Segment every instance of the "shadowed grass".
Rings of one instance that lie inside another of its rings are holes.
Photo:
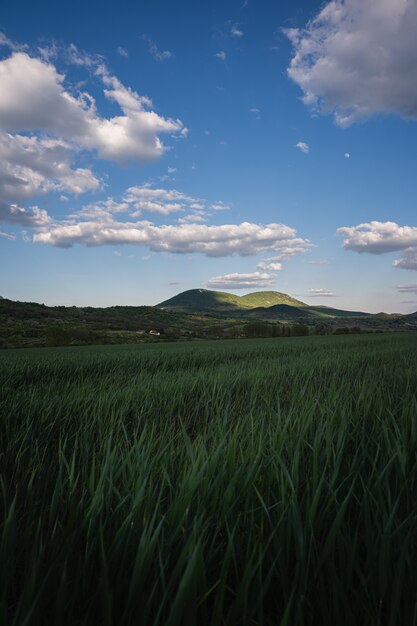
[[[367,626],[416,624],[417,503],[417,334],[408,334],[133,346],[8,351],[0,354],[0,622],[11,626],[57,624],[253,625],[363,624]]]

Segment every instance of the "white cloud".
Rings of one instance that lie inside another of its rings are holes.
[[[417,3],[413,0],[332,0],[324,5],[316,17],[302,29],[288,29],[284,31],[290,39],[295,50],[288,72],[291,79],[300,86],[304,94],[304,103],[324,113],[333,113],[336,123],[343,127],[376,114],[396,114],[409,119],[417,119]]]
[[[94,153],[101,158],[122,162],[133,160],[143,162],[156,159],[167,150],[159,136],[163,134],[184,136],[187,131],[179,120],[165,119],[152,110],[152,102],[147,98],[124,86],[116,77],[111,75],[99,55],[90,55],[79,50],[72,44],[62,49],[55,46],[41,50],[41,58],[31,56],[16,45],[9,57],[0,61],[0,200],[2,204],[0,218],[33,225],[40,221],[37,214],[20,207],[21,203],[51,192],[78,194],[98,191],[103,184],[90,168],[75,165],[76,161],[85,151]],[[62,53],[65,61],[88,70],[89,74],[102,82],[104,96],[120,106],[121,114],[108,118],[99,116],[94,98],[86,91],[79,92],[80,87],[67,85],[66,77],[50,62]]]
[[[185,135],[187,131],[179,120],[165,119],[150,109],[152,105],[150,100],[125,87],[116,77],[111,76],[103,64],[95,68],[95,73],[104,83],[104,95],[119,105],[123,114],[110,118],[103,118],[98,115],[94,99],[86,92],[80,93],[77,98],[63,87],[64,75],[58,73],[54,65],[32,57],[25,53],[19,52],[0,62],[0,128],[10,132],[30,132],[36,131],[70,142],[79,149],[96,151],[99,157],[118,161],[137,160],[141,162],[150,161],[162,155],[166,149],[159,137],[160,134]]]
[[[227,60],[226,59],[226,52],[224,51],[220,51],[214,54],[215,57],[223,61]]]
[[[0,223],[2,221],[16,224],[27,227],[46,227],[51,221],[51,219],[46,211],[36,206],[27,209],[15,204],[8,204],[0,201]]]
[[[180,224],[199,223],[203,223],[207,221],[207,217],[204,214],[200,213],[191,213],[178,219],[178,223]]]
[[[8,233],[3,231],[0,231],[0,237],[2,237],[4,238],[12,241],[16,239],[16,235],[12,233]]]
[[[77,243],[89,246],[131,244],[147,246],[154,252],[200,253],[210,257],[219,257],[235,255],[245,256],[258,254],[267,251],[294,250],[305,251],[309,241],[297,237],[294,229],[281,224],[270,224],[265,226],[246,222],[240,224],[204,225],[194,223],[174,225],[155,225],[148,221],[124,222],[114,220],[108,213],[105,217],[86,221],[57,223],[43,229],[34,235],[35,242],[64,247],[70,247]]]
[[[173,167],[168,167],[168,174],[172,174],[177,172],[177,168]]]
[[[0,131],[0,199],[4,200],[19,201],[32,198],[36,195],[43,194],[53,191],[66,191],[77,195],[89,191],[95,191],[100,188],[100,182],[89,168],[71,168],[72,153],[70,144],[62,140],[41,138],[33,136],[5,133]]]
[[[210,210],[219,211],[229,210],[231,209],[231,205],[222,201],[215,201],[209,205]]]
[[[344,156],[346,159],[350,159],[351,155],[349,152],[345,152],[344,155]]]
[[[128,50],[126,48],[118,46],[116,52],[122,57],[127,59],[129,56]]]
[[[182,212],[193,207],[196,203],[203,208],[205,207],[200,203],[199,199],[187,195],[174,189],[169,189],[154,188],[147,185],[129,187],[124,194],[124,200],[135,207],[136,211],[133,215],[137,217],[141,211],[147,211],[167,215],[171,213]]]
[[[368,223],[364,223],[351,227],[340,227],[337,232],[344,237],[343,245],[346,249],[350,249],[360,253],[365,252],[373,254],[380,254],[404,250],[411,247],[417,247],[417,227],[405,226],[400,226],[394,222],[385,222],[373,221]]]
[[[231,28],[231,33],[232,37],[239,38],[243,37],[244,33],[237,24],[233,24]]]
[[[393,252],[402,252],[402,258],[393,261],[393,266],[402,269],[417,270],[417,227],[407,226],[400,226],[394,222],[386,222],[372,221],[372,222],[360,224],[353,227],[343,227],[338,229],[338,233],[344,237],[343,244],[345,248],[361,253],[381,254]]]
[[[415,248],[411,248],[405,251],[402,258],[393,261],[393,266],[397,268],[417,271],[417,247]]]
[[[154,60],[160,61],[164,61],[170,59],[174,57],[174,55],[171,51],[167,50],[161,51],[158,47],[156,42],[149,37],[143,34],[143,39],[147,42],[148,46],[149,53]]]
[[[206,282],[205,287],[217,289],[244,289],[258,287],[256,288],[261,288],[273,286],[274,282],[274,277],[267,273],[253,272],[255,273],[235,273],[217,276],[210,279]]]
[[[299,142],[294,146],[302,151],[304,154],[308,154],[309,152],[309,145],[304,142]]]
[[[257,268],[261,270],[268,271],[280,271],[282,268],[282,263],[280,262],[268,262],[262,261],[257,264]]]
[[[336,294],[333,292],[323,288],[311,288],[313,289],[308,289],[308,295],[311,297],[336,297]]]

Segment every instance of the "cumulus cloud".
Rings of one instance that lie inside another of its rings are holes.
[[[0,201],[0,222],[2,221],[15,224],[26,227],[46,227],[51,221],[51,219],[46,211],[36,206],[27,209],[15,204],[8,204]]]
[[[257,268],[266,271],[280,271],[282,268],[282,264],[281,262],[277,262],[271,261],[270,262],[266,261],[262,261],[257,264]]]
[[[179,253],[200,253],[210,257],[219,257],[235,255],[245,256],[258,254],[267,251],[298,248],[303,252],[309,242],[296,236],[294,229],[281,224],[270,224],[265,226],[246,222],[239,224],[209,225],[196,224],[156,225],[148,221],[124,222],[116,221],[108,213],[106,218],[75,222],[54,224],[33,235],[35,242],[64,247],[70,247],[77,243],[89,246],[131,244],[147,246],[153,251]]]
[[[208,280],[205,285],[207,288],[222,289],[244,289],[256,287],[264,288],[272,286],[274,277],[267,273],[253,272],[255,273],[235,273],[217,276],[214,277]]]
[[[385,222],[373,221],[368,223],[364,223],[351,227],[340,227],[337,232],[344,237],[343,245],[346,249],[350,249],[360,253],[365,252],[376,254],[380,254],[404,250],[411,247],[417,247],[417,227],[405,226],[400,226],[394,222]]]
[[[394,222],[386,222],[372,221],[372,222],[360,224],[352,227],[343,227],[338,229],[338,233],[344,237],[343,245],[347,249],[353,250],[359,253],[381,254],[395,252],[402,252],[402,258],[393,261],[393,266],[402,269],[417,270],[417,227],[407,226],[401,226]]]
[[[417,119],[417,3],[413,0],[332,0],[325,4],[318,14],[303,29],[293,28],[284,31],[293,44],[294,54],[288,69],[288,75],[302,90],[304,103],[323,113],[332,113],[338,126],[345,127],[376,114],[397,114],[408,119]]]
[[[64,88],[64,74],[59,74],[52,64],[30,56],[25,53],[19,52],[0,62],[0,128],[10,132],[29,132],[38,131],[70,142],[80,149],[95,151],[99,157],[118,161],[137,160],[141,162],[150,161],[162,155],[166,149],[159,136],[160,134],[185,135],[187,131],[179,120],[165,119],[151,109],[152,104],[149,99],[124,86],[118,79],[110,74],[104,65],[97,66],[95,73],[103,81],[105,97],[119,105],[123,114],[110,118],[103,118],[98,114],[95,101],[87,92],[80,93],[77,98]]]
[[[335,293],[327,289],[321,288],[310,288],[312,289],[308,289],[308,295],[311,297],[336,297]]]
[[[308,154],[309,152],[309,145],[304,142],[299,142],[294,146],[297,148],[302,152],[305,154]]]
[[[100,181],[89,168],[73,168],[71,163],[72,157],[70,144],[64,140],[43,138],[0,132],[0,199],[4,200],[19,201],[29,199],[37,195],[47,193],[51,191],[66,191],[77,195],[89,191],[94,191],[100,188]]]
[[[174,55],[171,51],[167,50],[162,50],[164,51],[159,50],[157,43],[149,37],[143,34],[143,38],[147,43],[149,52],[151,56],[154,60],[160,61],[164,61],[170,59],[174,57]]]
[[[223,51],[216,52],[214,56],[219,59],[223,61],[227,60],[226,59],[226,52],[222,50]]]
[[[103,183],[89,167],[76,166],[77,160],[85,158],[85,153],[122,163],[130,160],[144,162],[159,158],[167,149],[160,139],[161,135],[185,136],[187,131],[181,121],[162,117],[156,113],[150,100],[125,86],[109,72],[101,56],[87,54],[72,44],[65,47],[49,46],[30,53],[28,47],[15,45],[2,35],[0,42],[11,48],[11,54],[0,62],[0,196],[1,208],[0,219],[33,225],[39,224],[39,216],[30,209],[22,209],[20,204],[51,192],[66,193],[76,195],[99,190]],[[98,79],[106,99],[115,103],[120,109],[120,113],[112,117],[104,117],[99,114],[95,99],[86,91],[79,91],[84,85],[68,85],[66,76],[58,71],[53,63],[60,56],[66,63],[87,69],[89,79]]]
[[[405,251],[402,258],[393,261],[393,266],[397,268],[417,271],[417,248],[412,248]]]
[[[124,195],[124,200],[134,207],[136,211],[132,215],[136,217],[140,215],[142,211],[145,211],[167,215],[174,213],[182,212],[188,209],[197,210],[204,210],[205,206],[200,199],[195,198],[177,190],[171,189],[154,188],[147,184],[144,185],[131,187],[127,189]]]
[[[351,155],[349,152],[345,152],[344,155],[344,156],[346,159],[350,159]]]

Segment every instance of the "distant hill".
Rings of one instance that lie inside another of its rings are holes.
[[[201,289],[193,289],[181,293],[157,305],[157,308],[166,310],[199,313],[205,313],[225,315],[232,315],[246,313],[251,309],[262,307],[266,308],[277,305],[288,305],[296,307],[302,307],[306,306],[304,303],[284,293],[273,291],[262,291],[240,296],[223,292]]]
[[[30,302],[17,302],[0,297],[0,348],[58,345],[71,345],[133,343],[154,341],[147,333],[154,329],[158,330],[161,341],[219,338],[250,336],[252,331],[267,334],[258,336],[281,336],[273,334],[280,326],[297,335],[297,329],[308,326],[311,334],[349,333],[352,328],[360,331],[417,330],[417,312],[407,315],[379,313],[375,315],[341,310],[322,306],[309,306],[285,294],[277,292],[258,292],[241,297],[231,294],[206,290],[193,290],[183,293],[157,306],[113,306],[104,308],[51,306]],[[261,302],[263,306],[254,306]]]
[[[332,307],[322,306],[307,306],[306,309],[311,312],[320,314],[321,316],[332,317],[367,317],[371,314],[364,312],[352,311],[337,309]]]

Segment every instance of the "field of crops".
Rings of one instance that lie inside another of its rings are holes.
[[[417,625],[417,332],[381,335],[228,341],[176,344],[2,351],[0,364],[0,623],[10,626],[149,625],[167,626],[326,625]]]

